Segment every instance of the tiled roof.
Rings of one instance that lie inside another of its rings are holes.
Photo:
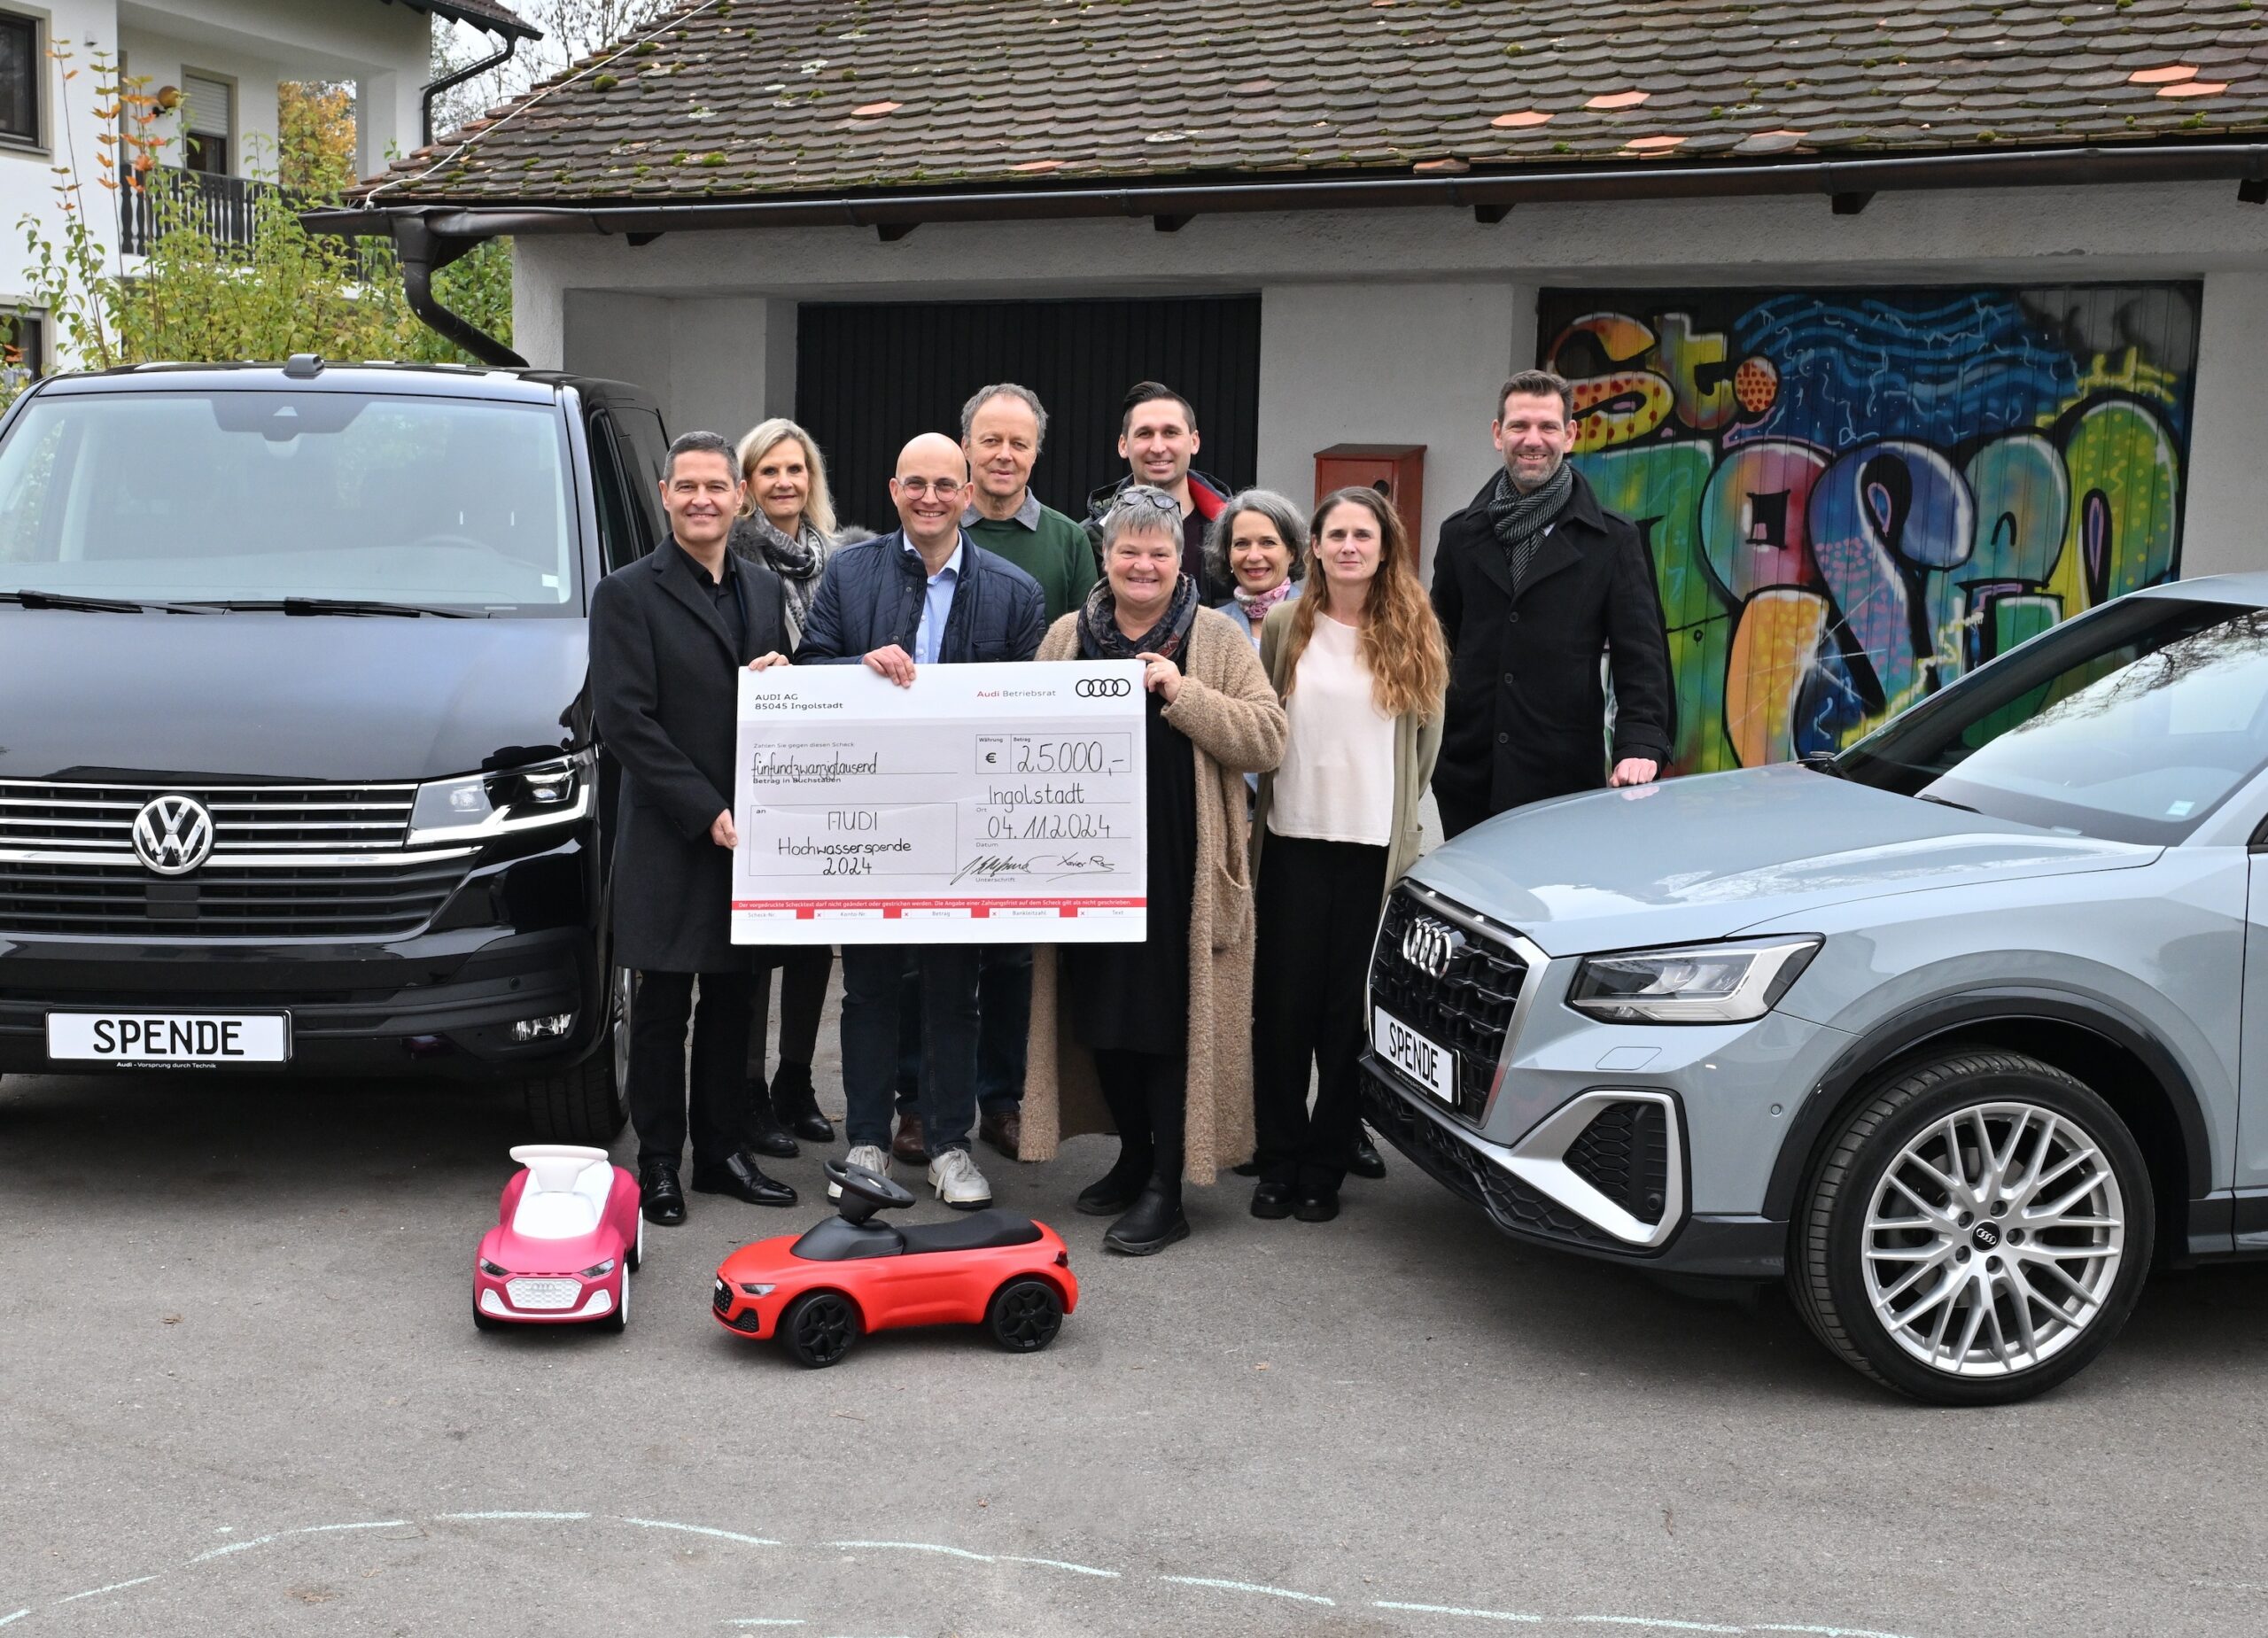
[[[1476,173],[1596,160],[1728,159],[2195,140],[2268,129],[2268,0],[685,0],[667,19],[394,167],[373,203],[731,199],[863,190],[1252,173]]]

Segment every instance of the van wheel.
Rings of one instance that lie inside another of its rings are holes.
[[[2022,1054],[1980,1051],[1947,1055],[1922,1064],[1884,1087],[1850,1118],[1832,1142],[1798,1212],[1789,1283],[1796,1305],[1828,1347],[1859,1370],[1915,1398],[1946,1405],[2004,1404],[2038,1394],[2075,1375],[2109,1343],[2132,1311],[2151,1259],[2155,1210],[2148,1170],[2130,1130],[2101,1097],[2055,1067]]]
[[[610,990],[610,1016],[597,1051],[582,1062],[556,1074],[524,1080],[520,1085],[526,1122],[538,1141],[609,1147],[627,1122],[626,1084],[633,977],[627,969],[617,968]]]

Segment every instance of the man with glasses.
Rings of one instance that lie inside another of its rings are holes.
[[[1467,507],[1443,522],[1433,567],[1432,598],[1450,652],[1451,672],[1433,790],[1449,837],[1516,805],[1598,788],[1649,784],[1669,759],[1675,740],[1675,703],[1665,626],[1651,559],[1639,530],[1628,520],[1602,508],[1586,479],[1565,462],[1575,438],[1570,384],[1547,370],[1516,373],[1501,388],[1492,434],[1504,465]],[[1607,710],[1601,656],[1613,683],[1611,772],[1604,753]]]
[[[889,488],[901,528],[874,541],[839,549],[829,559],[804,629],[796,663],[860,664],[902,687],[915,687],[920,668],[940,664],[1029,660],[1046,628],[1042,588],[1030,576],[968,540],[960,520],[969,496],[969,470],[959,446],[942,434],[914,438],[902,451]],[[846,945],[843,950],[843,1060],[850,1161],[889,1175],[902,978],[910,957],[917,974],[922,1047],[919,1101],[931,1185],[948,1207],[973,1210],[990,1204],[990,1188],[968,1153],[975,1117],[979,945]]]

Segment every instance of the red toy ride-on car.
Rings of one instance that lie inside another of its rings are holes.
[[[1049,1346],[1078,1298],[1064,1242],[1045,1224],[1000,1211],[985,1210],[952,1222],[894,1227],[872,1219],[879,1210],[913,1205],[908,1191],[866,1168],[829,1160],[825,1175],[840,1192],[839,1212],[798,1238],[777,1237],[743,1246],[724,1260],[715,1282],[712,1308],[718,1323],[742,1337],[776,1337],[802,1366],[819,1369],[839,1362],[863,1332],[926,1324],[981,1324],[1008,1352],[1033,1352]]]

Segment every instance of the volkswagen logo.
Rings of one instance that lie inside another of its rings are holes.
[[[214,840],[210,813],[201,803],[190,796],[168,794],[154,798],[142,808],[133,822],[132,839],[136,856],[151,872],[175,877],[193,871],[208,859]]]
[[[1085,698],[1124,697],[1131,692],[1132,685],[1129,679],[1122,678],[1106,679],[1084,679],[1076,681],[1076,693],[1078,697]]]
[[[1432,916],[1420,916],[1405,930],[1401,947],[1403,959],[1425,976],[1437,980],[1445,976],[1456,952],[1464,947],[1465,940],[1462,933],[1447,923]]]

